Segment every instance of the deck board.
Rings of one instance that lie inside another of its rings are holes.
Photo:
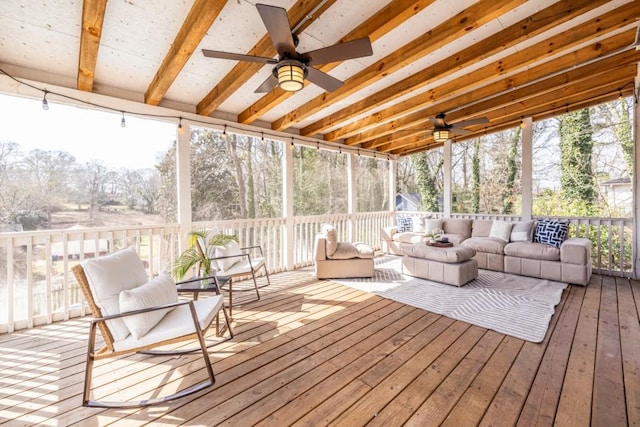
[[[252,302],[250,293],[233,298],[241,304],[233,309],[234,339],[214,346],[210,354],[217,380],[216,385],[191,397],[157,407],[125,410],[106,410],[80,407],[89,318],[75,319],[0,336],[0,422],[9,425],[189,425],[277,426],[362,425],[582,425],[638,425],[640,421],[640,282],[596,275],[588,287],[569,286],[562,297],[543,343],[531,343],[358,291],[330,281],[317,281],[308,269],[272,275],[272,286],[261,289],[261,300]],[[95,394],[116,397],[146,396],[160,384],[163,393],[201,381],[206,375],[199,354],[176,357],[138,354],[122,359],[99,362],[94,369]]]

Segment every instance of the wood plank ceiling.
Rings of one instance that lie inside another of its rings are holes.
[[[466,128],[472,132],[456,141],[517,126],[525,116],[537,120],[632,94],[640,53],[636,48],[640,2],[632,0],[461,0],[375,0],[355,3],[348,0],[314,0],[262,1],[287,8],[290,24],[300,39],[299,51],[306,51],[369,36],[375,53],[370,57],[329,64],[317,68],[344,81],[344,85],[329,94],[311,83],[295,94],[277,88],[266,94],[254,94],[254,90],[271,71],[264,64],[204,58],[200,48],[271,57],[277,54],[253,4],[246,1],[201,0],[172,2],[73,0],[67,3],[21,0],[0,4],[0,67],[10,69],[15,77],[37,76],[39,82],[72,86],[81,90],[112,95],[126,93],[129,99],[277,131],[287,132],[391,155],[405,155],[438,146],[430,134],[432,117],[444,111],[448,123],[486,116],[490,122]]]

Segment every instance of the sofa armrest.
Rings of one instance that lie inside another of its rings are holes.
[[[385,241],[393,241],[392,236],[397,233],[398,228],[397,226],[394,226],[390,227],[385,227],[381,229],[381,233],[380,235],[382,240]]]
[[[326,247],[326,238],[325,238],[320,234],[319,233],[316,237],[315,243],[314,258],[316,260],[326,260],[327,258]]]
[[[582,265],[588,265],[591,261],[591,241],[586,238],[570,238],[563,242],[560,248],[560,260],[564,263]]]

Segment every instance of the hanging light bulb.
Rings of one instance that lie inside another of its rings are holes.
[[[126,122],[124,114],[124,111],[122,111],[121,127],[124,128],[126,127]]]
[[[48,102],[46,98],[48,93],[48,91],[46,90],[44,90],[44,94],[42,102],[42,109],[44,110],[48,110],[49,108]]]
[[[183,132],[182,119],[182,117],[179,117],[178,132],[181,133]]]

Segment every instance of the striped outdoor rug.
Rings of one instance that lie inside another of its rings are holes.
[[[567,284],[485,270],[480,270],[478,278],[461,287],[457,287],[402,275],[398,258],[385,257],[376,263],[376,271],[373,279],[341,279],[336,282],[432,312],[469,323],[532,342],[540,342],[544,339],[550,320]]]

